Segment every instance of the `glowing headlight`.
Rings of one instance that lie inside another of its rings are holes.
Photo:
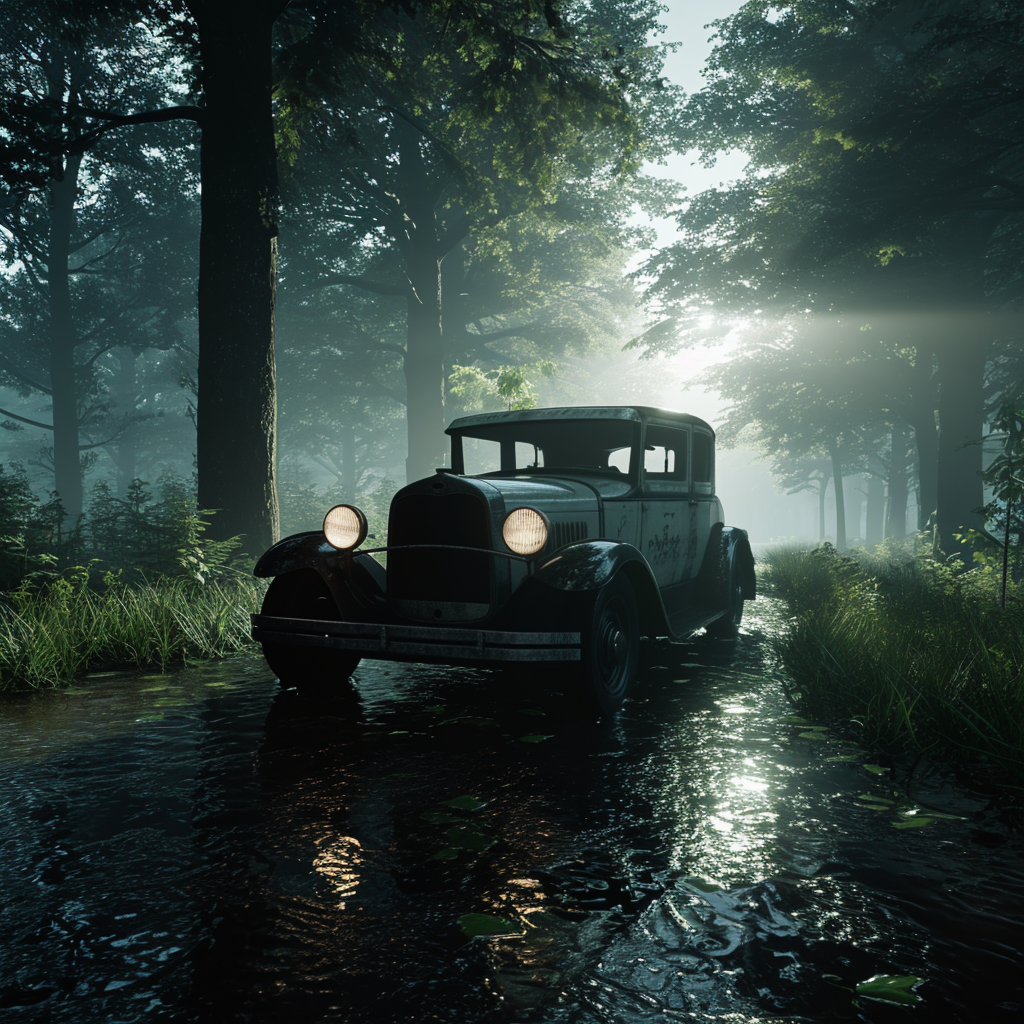
[[[354,506],[341,504],[334,507],[325,516],[323,530],[326,539],[332,546],[341,550],[349,550],[359,545],[367,536],[367,521],[363,512]]]
[[[541,550],[548,540],[548,524],[546,518],[539,512],[531,508],[517,508],[509,513],[502,528],[503,538],[509,549],[519,555],[531,555]]]

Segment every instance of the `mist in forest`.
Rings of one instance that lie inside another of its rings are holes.
[[[270,4],[261,20],[245,4],[196,2],[183,21],[174,5],[37,4],[11,0],[0,36],[2,175],[0,218],[0,480],[11,509],[36,501],[59,531],[122,506],[141,510],[188,495],[198,509],[215,509],[210,537],[246,536],[255,551],[287,532],[310,528],[326,504],[342,497],[385,503],[393,489],[445,463],[447,422],[481,409],[631,403],[695,412],[718,430],[718,489],[729,519],[757,542],[896,543],[927,529],[950,551],[964,530],[985,530],[991,458],[1014,447],[1021,384],[1022,62],[999,41],[1022,38],[1021,11],[991,2],[871,0],[823,14],[811,33],[804,5],[669,5],[601,0],[576,4],[466,5],[444,19],[431,6],[379,4],[358,24],[349,4]]]

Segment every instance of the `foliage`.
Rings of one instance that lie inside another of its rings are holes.
[[[1020,580],[1021,549],[1024,544],[1024,430],[1024,414],[1018,409],[1019,403],[1011,400],[1002,403],[993,418],[993,436],[1002,440],[1001,449],[987,466],[984,476],[992,497],[980,510],[993,530],[970,530],[961,539],[973,549],[973,560],[984,565],[998,564],[1001,580],[1000,602],[1005,607],[1008,579],[1012,570],[1015,581]],[[1011,537],[1017,540],[1011,546]]]
[[[528,375],[550,377],[554,376],[557,368],[551,360],[542,360],[530,366],[501,366],[494,370],[484,371],[474,366],[454,366],[449,376],[449,393],[458,398],[466,411],[485,411],[496,406],[508,410],[535,409],[537,402],[535,386]]]
[[[78,565],[46,577],[44,586],[38,578],[28,578],[0,602],[0,690],[30,687],[52,687],[67,684],[88,671],[103,668],[157,666],[162,670],[172,663],[215,657],[246,648],[251,643],[249,614],[258,610],[264,586],[252,577],[238,574],[205,583],[184,576],[132,585],[114,573],[106,573],[101,590],[95,587],[95,567]]]
[[[794,617],[774,645],[792,685],[791,698],[812,718],[840,721],[857,728],[867,741],[894,757],[926,754],[947,758],[1001,785],[1024,787],[1024,607],[1013,585],[1006,608],[999,604],[1000,574],[984,567],[966,570],[958,563],[935,560],[924,543],[916,556],[902,548],[843,557],[827,544],[812,551],[784,551],[768,553],[766,583],[789,604]]]

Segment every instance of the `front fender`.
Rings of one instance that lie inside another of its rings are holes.
[[[653,578],[649,565],[640,551],[634,545],[606,540],[581,541],[567,546],[538,568],[533,575],[534,579],[556,589],[569,592],[584,592],[598,589],[610,580],[620,570],[629,566],[631,571],[641,570]]]
[[[358,552],[353,553],[339,551],[329,544],[320,531],[299,533],[284,538],[266,551],[257,562],[253,571],[255,576],[263,578],[282,575],[299,569],[312,568],[324,579],[341,610],[352,609],[354,604],[366,609],[377,607],[385,603],[386,575],[384,568],[369,554]]]

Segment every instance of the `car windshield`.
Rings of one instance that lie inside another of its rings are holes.
[[[461,442],[465,473],[470,475],[579,469],[625,475],[631,472],[631,456],[635,423],[625,420],[592,420],[529,421],[482,425],[453,434],[453,456],[457,460],[457,448]]]

